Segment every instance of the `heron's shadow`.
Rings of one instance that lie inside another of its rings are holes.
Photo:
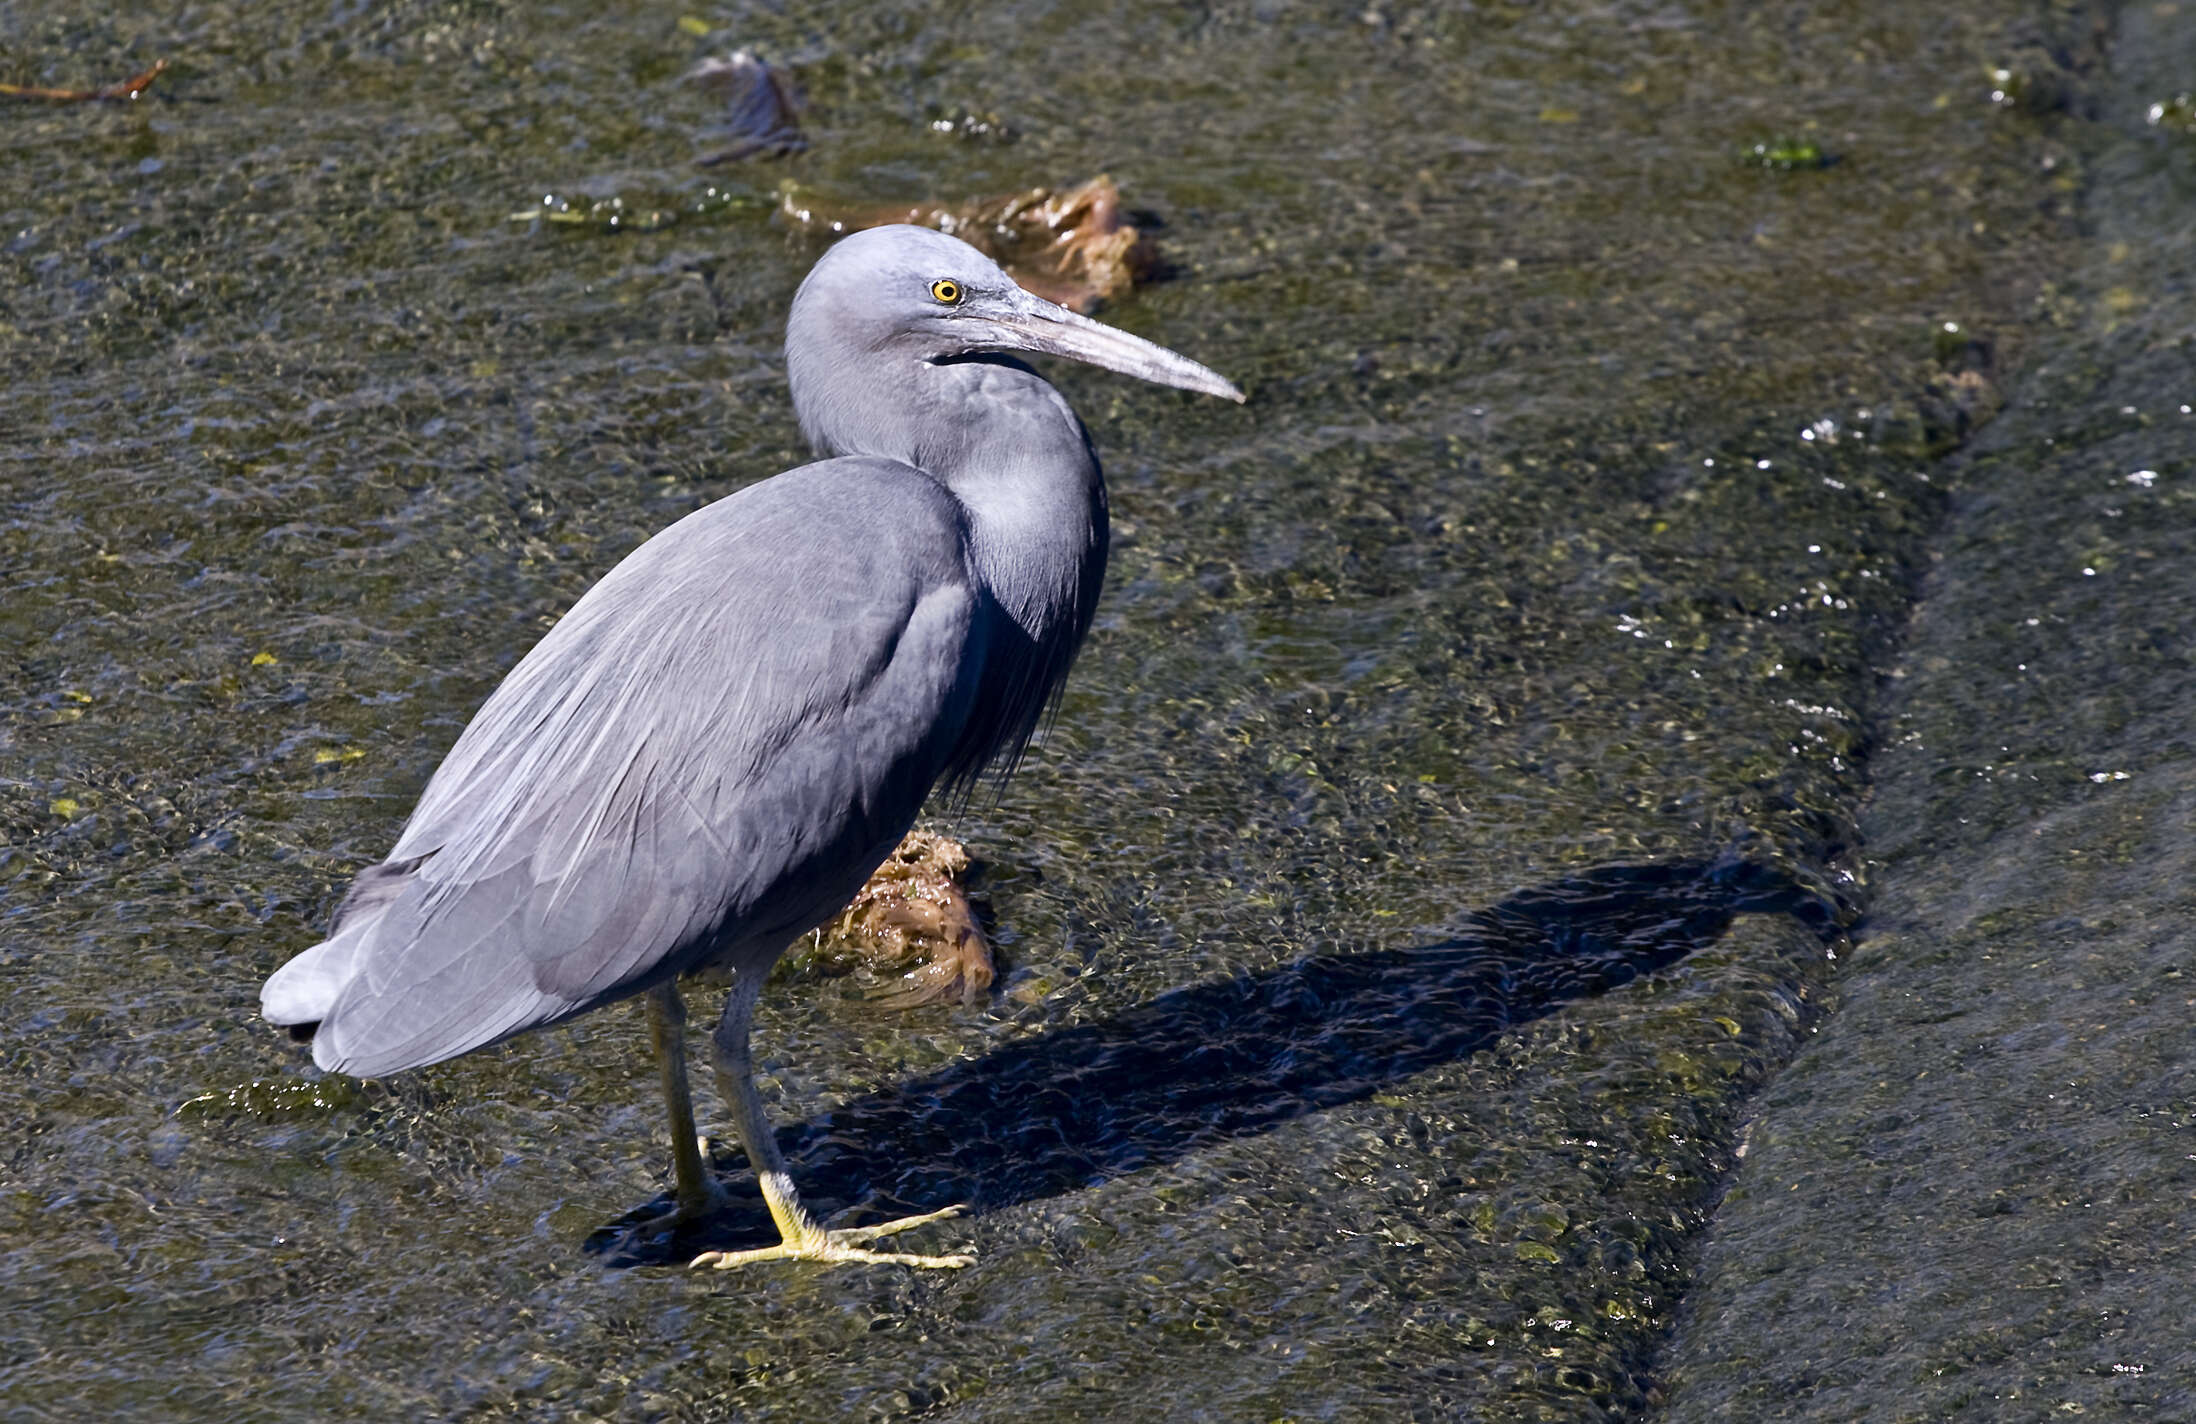
[[[1488,1047],[1502,1031],[1669,965],[1717,940],[1739,912],[1791,913],[1821,933],[1835,931],[1835,908],[1775,869],[1728,859],[1610,866],[1519,892],[1468,916],[1456,936],[1417,948],[1307,957],[1275,969],[1177,989],[1104,1022],[1058,1030],[862,1098],[777,1133],[804,1199],[818,1215],[871,1220],[965,1204],[974,1215],[1065,1193],[1179,1158],[1216,1140],[1256,1133],[1309,1113],[1363,1099],[1405,1078]],[[777,1237],[748,1173],[727,1184],[743,1204],[690,1231],[640,1240],[623,1227],[670,1204],[664,1197],[593,1233],[585,1248],[616,1266],[680,1263],[700,1251],[772,1244]]]

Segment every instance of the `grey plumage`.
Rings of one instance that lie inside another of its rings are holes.
[[[436,773],[386,862],[361,873],[326,939],[269,978],[261,1002],[270,1022],[313,1026],[314,1060],[327,1069],[371,1076],[434,1063],[640,992],[653,992],[660,1042],[678,1045],[675,977],[712,963],[732,969],[736,988],[716,1036],[719,1076],[787,1241],[764,1255],[954,1263],[865,1252],[808,1221],[791,1195],[746,1075],[747,1017],[762,976],[788,944],[840,908],[907,830],[934,783],[964,788],[989,767],[1010,768],[1059,690],[1096,607],[1107,544],[1105,489],[1087,432],[1055,389],[1001,351],[1046,351],[1241,400],[1225,380],[1179,356],[1030,297],[972,247],[927,229],[893,227],[855,235],[825,255],[799,290],[788,326],[788,371],[802,428],[824,458],[718,500],[647,541],[586,594],[493,693]],[[707,1209],[714,1189],[697,1178],[690,1131],[678,1159],[681,1219]],[[677,1140],[685,1070],[665,1064]]]
[[[435,1062],[628,995],[719,955],[769,959],[843,903],[894,844],[947,757],[976,691],[984,617],[959,549],[959,513],[942,487],[900,464],[843,458],[803,468],[709,506],[650,540],[581,599],[491,697],[435,775],[389,861],[360,881],[324,951],[337,971],[325,1002],[278,1005],[288,968],[268,985],[269,1018],[318,1017],[315,1058],[325,1068],[368,1076]],[[845,531],[846,548],[813,538],[817,530]]]

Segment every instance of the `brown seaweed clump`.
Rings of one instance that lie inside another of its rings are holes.
[[[870,878],[845,911],[820,929],[806,958],[829,973],[863,968],[886,973],[900,971],[901,987],[880,999],[900,1008],[950,1000],[974,1003],[995,979],[991,949],[960,883],[972,863],[964,845],[950,838],[919,830],[910,833]]]
[[[838,235],[897,222],[931,227],[962,238],[999,263],[1026,291],[1084,314],[1125,295],[1139,282],[1150,279],[1157,267],[1157,253],[1149,237],[1123,216],[1118,188],[1110,176],[1103,174],[1071,188],[1038,187],[1003,196],[973,199],[959,204],[868,205],[837,202],[789,187],[781,194],[780,215],[797,230]]]
[[[758,156],[781,157],[805,150],[808,142],[797,120],[803,103],[800,91],[787,77],[744,48],[725,58],[706,58],[685,76],[686,81],[723,101],[726,123],[703,136],[720,145],[695,160],[701,167]]]

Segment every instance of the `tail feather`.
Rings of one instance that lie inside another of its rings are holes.
[[[337,911],[328,939],[301,952],[270,976],[261,990],[262,1016],[271,1023],[288,1027],[294,1041],[309,1041],[355,973],[359,956],[380,913],[398,898],[425,857],[371,866],[360,874]]]
[[[357,954],[371,921],[358,922],[291,959],[266,980],[261,993],[261,1014],[272,1024],[296,1027],[317,1023],[330,1013],[338,996],[349,983]]]
[[[531,868],[520,865],[463,887],[464,893],[440,898],[414,873],[424,858],[375,865],[362,872],[335,916],[328,939],[302,952],[268,978],[262,990],[262,1015],[312,1045],[313,1059],[321,1069],[365,1078],[434,1063],[593,1007],[599,996],[574,997],[543,991],[534,981],[533,967],[522,954],[477,951],[523,940],[524,930],[512,924],[529,903],[523,889],[533,884]]]

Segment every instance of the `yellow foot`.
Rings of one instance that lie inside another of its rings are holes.
[[[974,1257],[963,1254],[940,1256],[866,1250],[862,1244],[918,1227],[961,1215],[966,1208],[956,1206],[864,1227],[833,1229],[814,1228],[775,1246],[738,1251],[711,1251],[698,1256],[690,1264],[693,1269],[729,1269],[767,1261],[813,1261],[823,1263],[858,1263],[899,1265],[918,1268],[955,1269],[973,1265]]]

